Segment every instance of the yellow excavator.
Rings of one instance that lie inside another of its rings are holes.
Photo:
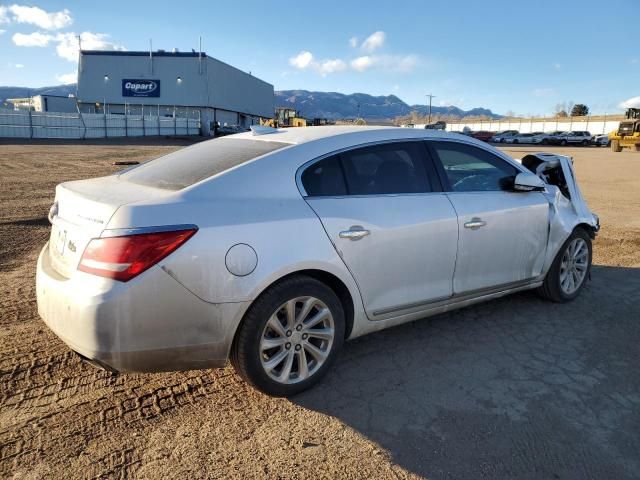
[[[618,130],[610,133],[608,136],[611,145],[611,149],[615,152],[621,152],[623,148],[630,148],[636,151],[640,151],[640,108],[629,108],[625,115],[626,119],[620,122]]]

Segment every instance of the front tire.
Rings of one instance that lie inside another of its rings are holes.
[[[590,272],[592,260],[592,243],[589,235],[584,229],[577,227],[561,247],[546,276],[543,284],[538,291],[545,298],[552,301],[562,303],[574,300],[579,294],[585,284]]]
[[[622,151],[622,148],[618,140],[611,140],[610,146],[612,151],[617,153]]]
[[[314,386],[328,371],[343,343],[345,332],[345,319],[342,304],[332,289],[323,283],[311,277],[300,275],[287,278],[266,290],[251,306],[247,312],[232,346],[231,361],[236,371],[243,379],[262,392],[272,396],[292,396]]]
[[[567,145],[567,141],[565,140],[561,140],[560,143],[561,146],[565,146]]]

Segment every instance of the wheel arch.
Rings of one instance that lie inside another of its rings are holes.
[[[251,303],[253,304],[259,297],[272,287],[292,277],[299,276],[306,276],[312,278],[321,282],[328,286],[336,295],[341,303],[345,316],[345,339],[349,338],[353,330],[356,312],[356,301],[359,301],[359,297],[355,297],[345,282],[335,274],[319,268],[305,268],[284,273],[272,280],[261,288],[254,297]],[[250,308],[250,305],[244,313],[242,318],[237,327],[234,336],[235,337],[240,329]]]
[[[597,231],[595,227],[587,223],[583,222],[575,225],[573,230],[580,228],[586,231],[589,235],[592,240],[595,239]]]

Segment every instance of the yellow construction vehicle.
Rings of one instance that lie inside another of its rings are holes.
[[[272,119],[262,120],[261,125],[267,126],[275,128],[282,127],[306,127],[307,123],[306,119],[300,116],[298,112],[294,109],[283,107],[277,107],[275,110],[275,117]]]
[[[618,130],[610,133],[608,136],[611,145],[611,149],[615,152],[620,152],[625,147],[630,148],[636,151],[640,151],[640,108],[629,108],[625,114],[626,119],[620,122]]]

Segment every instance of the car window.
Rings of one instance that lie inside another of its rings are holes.
[[[439,158],[449,182],[452,191],[461,192],[486,191],[498,191],[510,188],[518,172],[517,168],[502,159],[483,149],[468,145],[452,142],[433,142],[432,144]]]
[[[426,157],[426,150],[422,142],[402,142],[358,148],[340,154],[346,179],[348,194],[355,195],[395,194],[408,193],[418,193],[430,191],[425,165]]]
[[[194,184],[205,179],[263,155],[288,146],[288,143],[244,139],[223,138],[206,141],[177,151],[148,162],[119,175],[120,179],[142,185],[171,190],[178,190]]]
[[[304,171],[301,176],[301,182],[308,196],[331,196],[346,195],[347,191],[339,156],[336,155],[322,160],[313,164]]]

